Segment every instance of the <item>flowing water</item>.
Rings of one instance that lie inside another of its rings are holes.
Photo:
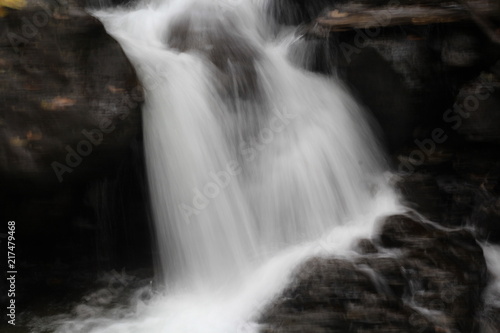
[[[484,253],[485,259],[490,275],[490,280],[488,285],[483,292],[484,305],[482,326],[481,329],[481,333],[492,333],[498,331],[498,310],[500,307],[500,246],[487,243],[481,244]]]
[[[377,217],[397,211],[398,205],[385,181],[383,155],[362,111],[335,79],[308,72],[305,58],[297,62],[297,54],[307,54],[307,44],[293,28],[276,25],[267,13],[268,4],[264,1],[164,0],[139,4],[134,8],[96,13],[109,33],[117,39],[136,69],[145,91],[144,128],[149,181],[165,293],[146,304],[138,301],[125,311],[74,319],[60,327],[58,331],[129,332],[252,332],[259,328],[254,322],[268,301],[283,289],[295,267],[309,256],[317,255],[350,256],[350,245],[360,237],[369,237]]]

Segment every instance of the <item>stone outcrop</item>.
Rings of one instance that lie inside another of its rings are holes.
[[[350,260],[339,258],[312,258],[297,269],[293,282],[262,316],[263,332],[479,332],[480,311],[483,291],[488,277],[482,250],[470,233],[463,230],[447,231],[409,216],[398,215],[388,217],[382,222],[378,238],[371,240],[361,240],[362,248],[370,250]]]
[[[82,5],[75,2],[43,0],[35,1],[27,0],[22,9],[7,9],[6,16],[0,18],[0,203],[0,220],[5,221],[15,220],[18,235],[16,254],[22,264],[23,274],[17,282],[20,291],[16,299],[21,310],[42,294],[49,294],[71,289],[93,280],[99,270],[152,264],[146,207],[141,136],[140,106],[142,102],[142,89],[131,65],[117,42],[107,34],[102,24],[83,9]],[[2,285],[2,303],[7,294]]]
[[[118,157],[140,131],[139,105],[142,101],[142,92],[133,69],[116,41],[107,35],[101,23],[79,7],[65,1],[60,3],[53,1],[30,3],[23,10],[10,10],[6,16],[0,19],[0,95],[2,99],[2,108],[0,116],[0,173],[6,177],[42,177],[49,182],[73,181],[85,177],[92,178],[102,171],[99,166]]]

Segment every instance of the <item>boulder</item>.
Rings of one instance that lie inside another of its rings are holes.
[[[469,232],[462,230],[449,231],[407,215],[388,216],[381,224],[379,236],[373,240],[381,252],[363,254],[351,260],[339,258],[311,258],[296,270],[293,281],[269,307],[259,319],[265,332],[479,332],[479,319],[483,292],[488,276],[482,250]]]
[[[101,23],[75,4],[64,2],[47,1],[34,3],[28,2],[28,6],[20,10],[10,10],[6,16],[0,19],[1,30],[0,41],[0,94],[3,108],[0,112],[0,173],[6,177],[29,178],[51,183],[77,180],[83,178],[94,178],[104,172],[102,166],[119,157],[140,132],[139,106],[142,100],[142,89],[138,83],[134,70],[117,43],[105,31]]]
[[[151,265],[152,259],[148,226],[147,205],[143,165],[140,105],[143,99],[142,90],[133,68],[116,41],[107,34],[102,24],[75,2],[43,0],[39,1],[26,0],[26,6],[17,10],[8,8],[5,16],[0,18],[0,180],[1,221],[16,221],[16,232],[23,236],[16,239],[16,255],[22,263],[23,276],[18,279],[19,292],[16,296],[20,308],[24,308],[43,294],[55,294],[62,289],[68,291],[81,285],[82,280],[91,281],[99,270],[146,265]]]

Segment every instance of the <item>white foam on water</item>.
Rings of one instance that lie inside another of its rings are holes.
[[[266,308],[283,290],[292,280],[294,272],[300,264],[309,258],[334,255],[347,259],[359,255],[352,250],[353,243],[358,239],[371,237],[375,223],[389,212],[398,213],[404,209],[395,202],[393,194],[389,191],[381,194],[371,203],[367,214],[359,214],[343,225],[335,227],[328,233],[316,240],[291,246],[266,260],[253,272],[247,276],[236,285],[228,283],[210,291],[179,290],[160,295],[145,304],[137,299],[132,299],[133,306],[99,315],[98,309],[93,315],[58,318],[57,332],[94,332],[117,333],[126,332],[225,333],[243,333],[258,332],[260,327],[258,323],[259,316],[265,313]]]
[[[488,270],[491,275],[489,284],[484,292],[485,303],[491,305],[495,307],[500,308],[500,246],[491,244],[481,244],[486,262]]]
[[[258,330],[256,320],[267,304],[288,284],[295,268],[307,258],[320,255],[353,256],[352,245],[356,239],[371,236],[376,219],[401,210],[384,176],[384,158],[363,112],[338,82],[331,78],[308,72],[295,66],[288,58],[288,51],[298,38],[292,29],[273,26],[265,13],[266,1],[246,1],[173,0],[144,3],[132,8],[96,13],[110,34],[117,39],[134,66],[144,87],[146,100],[143,110],[147,166],[165,294],[145,303],[135,299],[132,307],[104,316],[66,319],[59,332],[166,332],[170,333],[251,332]]]

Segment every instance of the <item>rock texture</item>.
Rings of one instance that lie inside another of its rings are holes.
[[[119,155],[140,130],[139,113],[139,104],[142,100],[142,92],[132,67],[115,41],[107,35],[101,23],[74,4],[45,1],[31,4],[22,10],[11,10],[6,17],[0,19],[1,30],[0,41],[0,94],[2,101],[2,109],[0,115],[0,173],[7,177],[43,176],[48,181],[70,181],[84,177],[94,177],[101,171],[99,167]],[[54,166],[53,162],[61,163]]]
[[[399,215],[388,217],[381,225],[379,237],[369,246],[369,253],[363,253],[351,260],[336,258],[313,258],[298,268],[293,282],[262,316],[263,332],[455,332],[479,332],[479,321],[483,289],[487,281],[487,272],[482,250],[469,232],[463,230],[447,231],[409,216]],[[371,241],[362,239],[365,249]]]
[[[307,69],[322,73],[334,73],[340,77],[377,120],[381,134],[392,157],[395,174],[394,181],[407,205],[437,224],[424,223],[414,216],[392,216],[383,221],[378,239],[360,241],[357,247],[360,255],[352,260],[340,258],[313,258],[297,270],[294,281],[260,318],[264,332],[480,332],[496,332],[498,328],[499,298],[493,294],[485,306],[482,293],[489,280],[482,251],[476,240],[500,243],[500,200],[499,193],[500,159],[498,111],[500,107],[500,45],[498,41],[499,4],[490,1],[462,2],[471,16],[463,23],[429,23],[422,26],[411,24],[392,27],[389,21],[376,24],[367,29],[355,25],[324,29],[310,23],[318,16],[329,16],[330,21],[348,22],[344,6],[356,9],[351,2],[306,2],[294,0],[289,10],[277,16],[284,22],[299,24],[312,29],[313,33],[304,39],[311,47],[310,62],[302,65]],[[419,4],[447,6],[441,2],[425,1],[365,2],[359,8],[389,6],[397,10],[398,6]],[[483,17],[477,10],[488,7],[493,10]]]
[[[310,63],[302,65],[309,70],[338,75],[378,121],[396,172],[395,183],[409,206],[436,223],[458,229],[449,231],[411,216],[391,216],[381,223],[380,237],[359,241],[356,258],[313,258],[297,269],[295,280],[259,319],[265,332],[476,332],[482,324],[485,333],[498,332],[500,307],[492,303],[483,311],[482,294],[488,277],[482,252],[474,238],[500,243],[500,62],[500,47],[493,37],[500,21],[498,15],[485,22],[473,17],[465,23],[436,23],[417,26],[382,26],[379,30],[355,29],[304,36],[303,41],[311,46]],[[97,270],[151,264],[140,120],[141,89],[132,67],[115,41],[107,35],[102,25],[82,9],[85,4],[96,5],[104,1],[32,0],[21,10],[9,10],[0,20],[0,183],[0,221],[16,220],[21,239],[17,256],[30,259],[23,263],[23,278],[19,278],[18,306],[23,308],[43,292],[43,301],[89,281]],[[282,23],[302,25],[306,29],[319,16],[329,11],[335,16],[343,15],[337,5],[350,1],[317,0],[278,0],[270,3],[272,14]],[[440,0],[403,0],[401,5],[428,4],[454,5]],[[390,2],[362,0],[363,5],[375,7]],[[462,226],[474,226],[474,234],[463,230]],[[5,299],[6,290],[0,290],[0,303]],[[104,2],[109,5],[123,2],[118,0]],[[496,2],[479,0],[475,4]],[[293,61],[302,61],[300,53]],[[279,12],[278,5],[288,8]]]
[[[463,147],[453,150],[448,148],[446,156],[439,164],[421,166],[398,180],[397,184],[408,204],[429,218],[449,226],[469,226],[475,228],[476,237],[483,240],[498,243],[500,239],[499,180],[500,167],[499,160],[499,150],[495,145],[473,144],[464,143]]]
[[[101,23],[86,12],[80,4],[74,2],[45,0],[35,1],[28,0],[25,7],[19,10],[9,10],[0,22],[0,221],[15,221],[18,235],[16,253],[23,273],[17,281],[19,290],[17,297],[19,309],[25,308],[41,294],[56,295],[92,281],[98,270],[152,265],[149,237],[141,137],[140,105],[142,101],[142,91],[133,69],[117,42],[107,35]],[[2,283],[0,301],[3,305],[7,295]]]

